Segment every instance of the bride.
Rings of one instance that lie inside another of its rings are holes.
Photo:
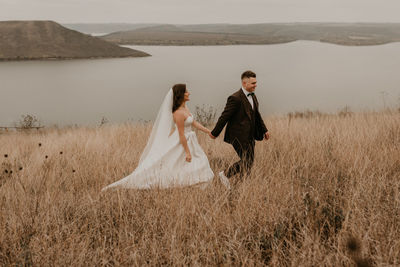
[[[147,144],[142,154],[137,167],[131,174],[126,177],[103,188],[102,191],[112,188],[131,188],[138,189],[161,188],[166,188],[178,186],[186,186],[209,181],[213,179],[214,175],[210,167],[207,157],[199,144],[195,133],[190,126],[192,126],[210,135],[210,131],[195,120],[186,105],[190,95],[186,88],[186,84],[176,84],[168,92],[164,99],[159,111]]]

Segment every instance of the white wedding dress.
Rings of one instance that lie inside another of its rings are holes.
[[[181,186],[187,186],[210,181],[214,178],[214,174],[210,167],[209,162],[206,155],[198,142],[197,137],[191,126],[194,120],[192,115],[188,116],[184,123],[184,133],[192,158],[191,162],[187,162],[185,150],[180,142],[178,130],[176,125],[172,119],[172,90],[170,90],[165,99],[161,107],[148,142],[139,162],[138,167],[128,176],[103,188],[102,191],[112,188],[127,188],[136,189],[167,188]]]

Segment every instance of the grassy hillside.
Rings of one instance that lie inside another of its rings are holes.
[[[270,44],[281,43],[299,40],[309,40],[333,43],[344,45],[374,45],[400,41],[400,24],[369,23],[269,23],[265,24],[250,24],[246,25],[224,24],[190,25],[160,25],[113,33],[107,35],[102,38],[115,43],[124,44],[172,45],[218,45],[241,44]]]
[[[156,24],[140,24],[120,23],[72,23],[68,24],[62,24],[64,27],[84,33],[90,34],[95,33],[110,33],[120,31],[125,31],[130,30],[147,27],[154,26],[158,25]]]
[[[149,56],[146,53],[128,48],[123,48],[100,39],[83,34],[66,28],[52,21],[2,21],[0,24],[0,60],[16,60],[39,59],[58,59],[81,58],[129,57],[138,57]]]
[[[251,175],[241,182],[236,180],[231,192],[226,191],[217,180],[204,190],[195,187],[160,190],[100,192],[102,187],[126,176],[136,168],[152,125],[130,124],[104,125],[96,128],[77,127],[24,132],[0,132],[0,266],[27,265],[39,266],[162,265],[235,265],[256,266],[267,264],[274,266],[353,266],[356,262],[381,266],[400,266],[400,112],[387,111],[376,113],[342,113],[338,115],[310,114],[303,116],[266,117],[265,121],[271,133],[271,141],[257,142],[255,165]],[[205,151],[215,173],[237,159],[232,147],[222,142],[222,137],[212,141],[202,133],[198,133],[199,142]]]

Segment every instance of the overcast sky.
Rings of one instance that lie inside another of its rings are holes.
[[[274,22],[311,22],[315,21],[340,22],[400,22],[400,0],[0,0],[0,20],[53,20],[61,23],[94,22],[106,23],[111,22],[144,23],[164,23],[187,24],[220,23],[251,23]]]

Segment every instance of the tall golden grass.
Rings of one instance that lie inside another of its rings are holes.
[[[242,181],[237,181],[231,191],[226,191],[217,179],[204,190],[196,186],[163,190],[123,190],[100,193],[102,187],[127,175],[135,169],[152,125],[132,124],[104,125],[100,127],[72,127],[47,129],[36,132],[12,132],[0,134],[0,265],[70,266],[195,265],[247,265],[302,266],[400,265],[400,113],[391,111],[350,114],[346,116],[322,115],[303,117],[273,116],[265,118],[272,137],[268,142],[257,142],[255,164],[251,175]],[[209,158],[215,174],[237,158],[233,150],[221,137],[213,141],[202,133],[198,133],[199,141]]]

